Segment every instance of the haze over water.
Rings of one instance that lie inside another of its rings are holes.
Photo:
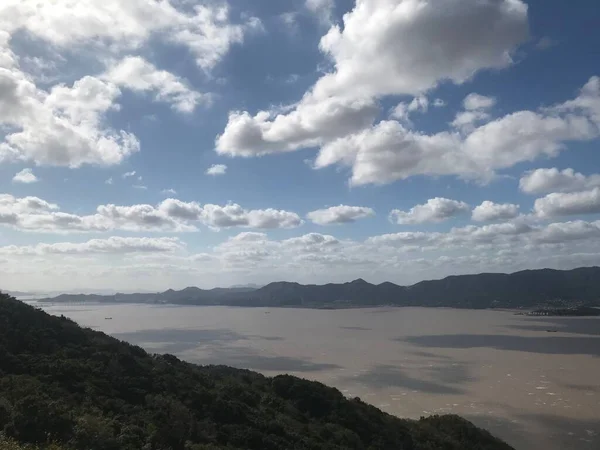
[[[412,308],[333,310],[122,305],[45,306],[49,313],[68,316],[83,326],[92,327],[156,353],[171,353],[191,362],[205,364],[223,364],[255,370],[270,375],[289,373],[335,386],[349,397],[357,396],[387,412],[403,417],[417,418],[423,415],[456,413],[489,430],[520,450],[600,449],[600,318],[530,318],[503,311]]]

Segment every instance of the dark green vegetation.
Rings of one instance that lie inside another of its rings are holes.
[[[0,431],[0,450],[24,449],[23,444],[33,444],[42,449],[52,441],[52,448],[97,450],[124,449],[371,449],[435,450],[510,450],[509,446],[457,416],[435,416],[417,421],[403,420],[386,414],[358,399],[348,400],[338,391],[320,384],[285,375],[272,378],[248,371],[219,366],[198,366],[183,362],[170,355],[149,355],[143,350],[95,331],[81,328],[67,318],[50,316],[0,293]]]
[[[276,282],[258,289],[244,288],[204,290],[192,287],[179,291],[170,290],[155,294],[120,294],[108,296],[94,295],[63,295],[44,301],[57,302],[163,303],[186,305],[208,305],[334,308],[340,308],[383,305],[470,308],[530,308],[548,304],[556,307],[600,305],[600,266],[563,271],[546,269],[524,271],[511,274],[487,274],[452,276],[441,280],[425,281],[406,287],[387,282],[375,286],[361,279],[342,284],[308,285],[286,282]]]

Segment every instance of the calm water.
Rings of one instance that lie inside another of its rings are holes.
[[[221,364],[252,369],[267,374],[289,373],[335,386],[348,396],[357,396],[392,414],[413,418],[436,413],[457,413],[488,429],[520,450],[597,450],[600,446],[600,318],[528,318],[507,312],[417,308],[349,310],[255,309],[216,307],[187,307],[132,305],[108,306],[61,306],[46,307],[51,314],[64,314],[84,326],[92,327],[141,346],[152,352],[171,353],[191,362]],[[547,329],[559,330],[550,334]]]

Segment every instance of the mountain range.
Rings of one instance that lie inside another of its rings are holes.
[[[205,289],[190,287],[178,291],[170,289],[164,292],[108,295],[82,294],[66,294],[40,300],[46,302],[157,303],[183,305],[213,305],[259,307],[290,307],[335,308],[378,306],[406,306],[472,308],[527,308],[541,306],[600,306],[600,267],[584,267],[565,271],[548,269],[522,271],[510,274],[486,273],[471,275],[450,276],[440,280],[423,281],[410,286],[401,286],[388,282],[372,284],[360,279],[341,284],[307,285],[291,282],[274,282],[260,288],[244,287]]]

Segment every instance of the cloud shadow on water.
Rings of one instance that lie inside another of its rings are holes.
[[[226,329],[155,329],[153,330],[142,330],[131,332],[116,333],[112,334],[115,338],[126,341],[145,348],[147,351],[157,353],[171,353],[175,354],[195,349],[199,347],[203,348],[208,347],[220,346],[239,341],[255,340],[278,341],[284,340],[284,338],[276,336],[245,335]]]
[[[515,330],[533,331],[540,332],[545,332],[550,329],[565,333],[600,336],[600,318],[564,318],[552,317],[554,318],[532,319],[528,320],[521,324],[508,326],[507,328]]]
[[[468,366],[463,363],[454,363],[408,369],[390,365],[375,365],[369,371],[353,376],[346,377],[344,381],[359,383],[375,389],[383,389],[391,387],[434,394],[453,394],[458,395],[465,394],[465,390],[460,386],[473,380],[469,373]],[[415,371],[415,375],[410,373]]]
[[[193,362],[204,364],[222,364],[234,367],[260,371],[265,371],[282,373],[299,372],[317,372],[342,368],[338,364],[315,362],[310,359],[286,356],[270,355],[249,347],[222,347],[210,349],[208,356],[200,358],[194,358],[194,354],[190,354],[188,359]]]
[[[394,340],[401,342],[406,342],[420,347],[433,348],[442,348],[463,349],[486,348],[545,354],[579,354],[595,356],[600,356],[600,338],[594,337],[561,337],[552,335],[541,337],[535,337],[504,335],[454,334],[453,335],[448,334],[444,335],[431,335],[403,337]]]
[[[249,346],[245,346],[244,342],[260,340],[273,341],[283,340],[285,338],[274,336],[245,335],[226,329],[158,329],[112,334],[117,338],[142,347],[152,353],[168,353],[176,355],[188,361],[200,364],[230,365],[234,367],[261,371],[292,372],[312,372],[337,369],[341,367],[335,364],[314,362],[308,359],[285,356],[271,355]]]
[[[156,329],[152,330],[141,330],[132,332],[116,333],[112,334],[115,338],[126,341],[144,348],[149,352],[162,353],[171,353],[175,354],[205,346],[218,346],[246,339],[245,336],[233,331],[225,329]]]

